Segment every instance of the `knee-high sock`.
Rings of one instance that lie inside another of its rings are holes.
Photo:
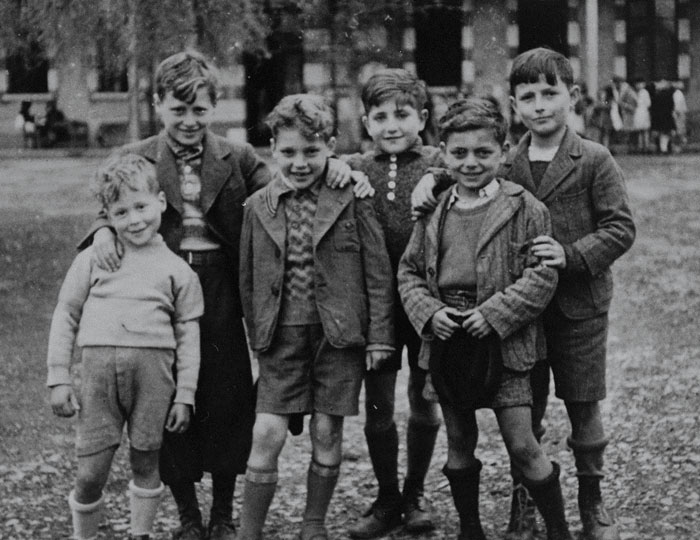
[[[75,498],[75,492],[71,490],[68,500],[71,511],[74,535],[74,540],[94,540],[97,538],[98,528],[102,515],[102,510],[104,497],[102,495],[97,501],[90,503],[79,503]]]
[[[143,488],[135,485],[132,479],[128,486],[130,500],[131,534],[135,536],[150,535],[162,494],[165,486],[161,483],[159,487],[153,489]]]

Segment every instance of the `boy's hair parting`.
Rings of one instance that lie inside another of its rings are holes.
[[[205,88],[214,106],[218,96],[218,76],[216,68],[200,53],[195,51],[185,51],[170,56],[161,62],[157,67],[155,76],[156,86],[156,93],[159,99],[163,100],[166,94],[171,90],[175,98],[188,104],[195,102],[197,91],[201,88]]]
[[[553,86],[557,84],[557,76],[569,88],[574,85],[573,69],[568,59],[560,53],[546,47],[538,47],[519,54],[513,61],[509,79],[511,95],[515,95],[516,85],[535,83],[539,81],[540,77],[544,76],[547,83]]]
[[[272,132],[273,137],[277,136],[278,132],[283,129],[298,129],[305,138],[310,139],[320,138],[327,142],[335,133],[335,117],[333,107],[327,99],[320,95],[308,94],[293,94],[282,98],[267,117],[266,122]]]
[[[92,191],[101,204],[105,208],[117,201],[126,189],[136,191],[145,188],[149,193],[157,194],[161,190],[156,177],[156,170],[153,164],[142,156],[136,154],[129,153],[115,155],[108,158],[100,165],[93,178],[92,185]]]
[[[474,96],[459,100],[451,104],[445,113],[438,121],[440,140],[445,143],[451,133],[470,131],[480,129],[492,129],[495,140],[502,146],[505,142],[508,132],[508,122],[502,111],[501,105],[495,97],[490,96]]]
[[[366,114],[374,106],[378,106],[387,101],[393,99],[400,105],[409,105],[418,111],[428,108],[428,92],[425,82],[406,70],[397,68],[386,68],[377,72],[370,77],[363,87],[361,97]]]

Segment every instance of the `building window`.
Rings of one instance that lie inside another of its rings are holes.
[[[40,45],[35,42],[31,42],[28,47],[14,52],[6,57],[5,63],[8,74],[8,87],[7,92],[11,94],[32,93],[48,93],[48,79],[49,63]]]
[[[569,55],[567,34],[568,24],[568,5],[566,0],[522,0],[518,2],[517,19],[519,34],[519,43],[518,52],[521,53],[532,48],[544,46],[551,48],[566,56]]]
[[[414,53],[417,75],[432,87],[460,87],[462,80],[461,68],[463,57],[461,38],[464,24],[462,4],[462,0],[414,0],[415,49]]]
[[[95,57],[97,76],[97,92],[128,92],[128,80],[126,64],[114,51],[110,51],[103,40],[98,40],[96,48],[96,57]]]
[[[676,0],[627,0],[626,6],[627,34],[627,78],[632,81],[637,80],[652,81],[664,79],[669,80],[677,80],[677,56],[678,52],[677,31]]]

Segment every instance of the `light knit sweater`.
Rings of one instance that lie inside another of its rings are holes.
[[[176,351],[177,388],[175,402],[193,405],[198,376],[200,359],[198,318],[203,314],[203,296],[198,277],[185,261],[168,249],[161,236],[157,235],[152,242],[140,249],[126,252],[117,271],[111,272],[100,269],[93,261],[92,245],[77,255],[68,272],[61,288],[51,324],[47,360],[48,372],[47,385],[71,384],[70,363],[74,346],[105,346],[172,349]]]

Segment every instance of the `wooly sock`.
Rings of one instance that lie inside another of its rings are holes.
[[[139,487],[131,480],[128,487],[130,501],[131,531],[132,535],[137,536],[150,535],[158,506],[165,486],[161,483],[157,488],[152,489]]]
[[[69,506],[71,510],[73,527],[73,538],[76,540],[94,540],[97,538],[98,528],[102,515],[102,509],[104,497],[102,494],[97,501],[90,503],[79,503],[75,498],[75,491],[71,490],[68,499]]]

